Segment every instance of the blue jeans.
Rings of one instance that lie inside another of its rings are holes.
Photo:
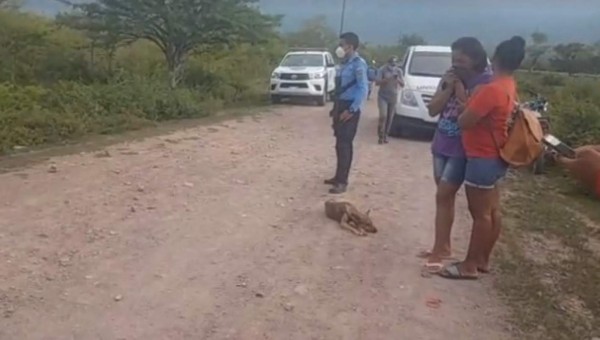
[[[460,186],[463,182],[465,177],[466,162],[467,162],[466,158],[458,157],[450,157],[439,155],[433,154],[433,162],[434,176],[437,180],[448,183],[453,184]]]
[[[498,182],[506,175],[508,168],[508,164],[499,158],[468,158],[466,163],[465,180],[465,185],[482,189],[491,189],[495,188]]]

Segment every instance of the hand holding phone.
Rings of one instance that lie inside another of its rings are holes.
[[[544,143],[558,153],[560,156],[572,159],[576,159],[576,152],[569,146],[561,141],[553,135],[547,134],[549,135],[544,136],[543,141]]]

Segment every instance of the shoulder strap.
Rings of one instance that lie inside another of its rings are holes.
[[[493,141],[495,147],[499,154],[500,156],[501,154],[501,149],[497,140],[495,136],[493,131],[492,122],[490,118],[488,117],[486,117],[484,123],[484,124],[487,128]]]
[[[493,141],[496,148],[500,156],[501,154],[501,149],[497,140],[494,134],[491,118],[489,116],[484,118],[484,124],[487,128]],[[514,104],[514,108],[513,106],[512,113],[513,113],[518,110],[519,110],[519,106],[518,95],[517,93],[517,100]],[[504,89],[509,101],[512,101],[511,95],[507,89]]]

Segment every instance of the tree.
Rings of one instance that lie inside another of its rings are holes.
[[[19,8],[21,5],[22,0],[0,0],[0,10],[6,9],[11,10]]]
[[[96,49],[99,48],[106,52],[108,63],[107,67],[109,76],[112,72],[112,67],[117,48],[124,45],[125,37],[121,37],[118,32],[107,29],[102,21],[75,13],[63,13],[56,16],[56,21],[58,24],[70,27],[84,32],[89,41],[90,57],[91,67],[94,68],[95,66]]]
[[[530,70],[533,71],[537,65],[540,59],[547,53],[550,48],[547,44],[548,40],[548,36],[544,33],[537,31],[531,34],[531,38],[533,43],[533,45],[528,48],[528,52],[530,60],[529,65]]]
[[[555,57],[550,61],[556,70],[569,73],[570,74],[581,72],[588,72],[589,63],[593,59],[594,53],[593,49],[591,46],[581,43],[571,43],[567,44],[560,44],[554,47]]]
[[[533,33],[532,32],[531,37],[534,44],[535,45],[542,45],[547,43],[548,41],[548,37],[545,33],[537,31]]]
[[[4,80],[8,80],[13,83],[27,83],[33,78],[35,62],[31,64],[31,60],[39,62],[40,57],[45,57],[47,38],[49,32],[46,27],[33,20],[26,13],[14,13],[0,12],[0,72],[0,83]]]
[[[338,36],[334,30],[327,24],[327,20],[325,16],[317,16],[317,17],[307,20],[303,23],[300,29],[296,32],[291,33],[286,36],[286,40],[289,45],[296,47],[332,48],[338,43]]]
[[[257,0],[97,0],[96,2],[81,4],[68,3],[76,10],[75,15],[79,15],[87,21],[87,29],[100,35],[107,34],[121,42],[132,42],[138,40],[149,40],[163,52],[169,73],[170,85],[174,89],[182,79],[184,66],[187,59],[194,50],[217,45],[228,46],[241,42],[249,42],[254,43],[271,37],[279,21],[278,17],[262,15],[254,4]]]
[[[402,50],[404,50],[408,48],[408,47],[420,45],[426,45],[427,43],[425,39],[421,36],[417,34],[415,34],[405,35],[407,34],[403,35],[399,38],[398,43],[400,46]]]

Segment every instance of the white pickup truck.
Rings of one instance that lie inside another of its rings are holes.
[[[335,62],[330,52],[322,49],[294,49],[286,54],[277,68],[272,72],[270,86],[270,94],[272,103],[277,104],[284,99],[296,97],[310,98],[315,100],[320,106],[324,106],[329,99],[331,94],[335,91]]]

